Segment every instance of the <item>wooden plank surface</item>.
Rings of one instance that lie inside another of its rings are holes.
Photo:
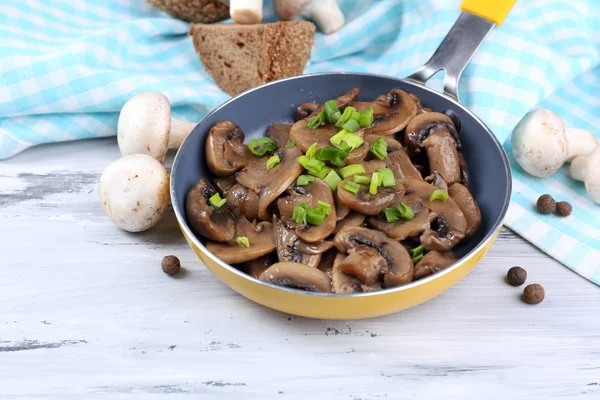
[[[600,395],[600,289],[563,267],[505,228],[482,263],[469,276],[438,298],[402,313],[370,320],[330,322],[294,317],[272,311],[242,298],[212,276],[187,246],[170,211],[154,230],[134,235],[117,230],[104,215],[98,198],[97,183],[101,170],[119,155],[114,138],[38,147],[0,164],[0,399],[85,399],[90,398],[191,399],[346,399],[350,400],[409,399],[599,399]],[[521,303],[520,290],[503,282],[507,269],[516,264],[526,267],[530,283],[538,282],[546,288],[546,300],[536,307]],[[160,259],[169,253],[179,256],[186,271],[172,279],[160,271]]]

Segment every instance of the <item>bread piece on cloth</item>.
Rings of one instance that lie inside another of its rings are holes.
[[[175,18],[189,22],[206,23],[212,23],[224,20],[229,18],[229,7],[219,0],[146,0],[151,4],[169,14]]]
[[[190,29],[195,49],[206,70],[222,90],[232,96],[271,81],[302,74],[310,56],[316,28],[313,23],[306,21],[290,21],[253,25],[219,24],[202,24],[192,23]]]

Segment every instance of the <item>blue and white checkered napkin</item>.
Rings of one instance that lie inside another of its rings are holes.
[[[35,144],[115,135],[118,112],[126,100],[140,91],[152,90],[164,92],[173,104],[175,117],[196,121],[229,97],[216,87],[202,66],[194,51],[187,23],[173,19],[140,0],[107,0],[100,2],[81,0],[54,0],[50,2],[35,0],[0,0],[0,159],[7,158]],[[588,129],[598,135],[600,127],[600,6],[599,0],[519,0],[503,25],[494,30],[466,70],[461,83],[461,100],[476,114],[482,118],[503,142],[519,119],[534,106],[554,109],[572,127]],[[426,61],[458,17],[460,0],[437,0],[340,1],[348,21],[343,29],[330,36],[318,34],[307,72],[338,71],[360,71],[404,77]],[[565,176],[564,170],[543,181],[529,177],[513,162],[514,192],[506,223],[525,238],[587,279],[600,285],[600,207],[589,200],[582,185]],[[541,193],[550,193],[556,198],[570,201],[574,207],[573,215],[563,219],[538,214],[533,210],[536,199]],[[276,20],[267,0],[264,21]],[[432,82],[431,87],[440,88],[441,77]]]

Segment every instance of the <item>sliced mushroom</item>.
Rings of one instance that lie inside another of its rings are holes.
[[[388,264],[385,258],[374,248],[364,245],[359,245],[348,249],[348,255],[339,264],[340,271],[347,275],[354,276],[364,284],[368,286],[375,284],[379,279],[381,275],[387,272],[388,268]]]
[[[253,277],[258,279],[261,273],[263,272],[276,262],[276,258],[272,253],[267,255],[263,256],[254,260],[249,261],[244,264],[244,271],[249,275]]]
[[[342,272],[340,268],[340,265],[347,256],[343,254],[337,253],[333,264],[331,277],[332,283],[332,288],[334,292],[339,294],[358,293],[362,292],[361,282],[356,277],[348,275]]]
[[[381,168],[385,168],[387,167],[385,162],[381,160],[377,159],[373,159],[373,160],[366,161],[362,161],[361,164],[364,168],[366,173],[369,174],[375,173],[377,169]]]
[[[362,214],[355,211],[351,211],[345,218],[337,222],[335,229],[335,233],[338,233],[343,227],[348,226],[361,226],[363,223],[366,217]]]
[[[425,178],[425,181],[429,183],[438,189],[448,191],[448,186],[446,182],[442,176],[438,171],[434,171],[433,174]]]
[[[211,206],[208,199],[217,193],[213,186],[202,177],[196,185],[192,187],[186,196],[186,212],[190,225],[195,232],[210,240],[225,242],[232,240],[235,233],[235,221],[230,211],[226,205],[219,208]]]
[[[412,220],[401,220],[393,222],[388,222],[384,214],[380,214],[376,217],[369,218],[368,222],[370,226],[382,232],[392,239],[401,240],[411,237],[417,236],[423,233],[438,216],[436,213],[429,211],[429,209],[423,206],[423,202],[416,192],[406,192],[399,201],[413,210],[414,216]]]
[[[461,170],[461,176],[460,183],[464,185],[464,186],[468,188],[469,186],[470,176],[467,164],[462,152],[458,152],[459,162]]]
[[[290,228],[294,228],[299,238],[304,241],[310,243],[318,242],[326,238],[334,232],[336,225],[336,212],[335,212],[333,192],[327,183],[319,178],[315,178],[314,182],[304,186],[300,186],[292,185],[286,192],[287,196],[279,198],[277,202],[278,209],[283,223]],[[300,203],[304,203],[311,207],[317,208],[319,201],[324,202],[332,206],[329,213],[320,225],[304,224],[298,224],[292,219],[293,211]]]
[[[301,263],[316,268],[319,264],[323,253],[330,249],[334,244],[330,241],[324,241],[318,244],[311,245],[300,240],[296,234],[295,230],[286,228],[282,221],[274,215],[273,219],[275,240],[278,259],[280,262],[287,261]]]
[[[402,244],[389,238],[384,234],[375,230],[359,227],[345,227],[334,237],[334,243],[337,249],[342,253],[347,253],[350,248],[360,246],[367,246],[372,248],[378,252],[385,260],[387,264],[387,271],[384,275],[384,287],[388,288],[411,282],[413,278],[413,270],[414,266],[411,258],[408,252]]]
[[[448,190],[449,196],[454,200],[462,211],[467,222],[467,227],[465,233],[466,238],[473,236],[481,224],[481,214],[476,201],[468,189],[463,185],[459,183],[454,183]]]
[[[247,237],[250,243],[250,247],[245,247],[238,245],[235,239],[226,244],[213,242],[208,242],[205,247],[223,261],[229,264],[237,264],[253,260],[274,251],[276,247],[274,237],[272,223],[264,221],[257,224],[251,223],[245,216],[241,215],[236,220],[235,237]]]
[[[369,143],[370,146],[374,141],[375,141],[380,138],[384,139],[386,141],[387,145],[387,152],[390,153],[403,148],[402,144],[391,136],[382,136],[374,134],[365,134],[363,137],[365,141]]]
[[[329,140],[341,130],[333,125],[329,124],[313,129],[307,128],[308,118],[297,122],[292,125],[290,135],[296,142],[296,146],[299,147],[304,154],[312,144],[317,143],[317,149],[320,149],[324,147],[333,147]],[[344,161],[346,165],[358,163],[364,159],[365,159],[369,152],[369,145],[365,142],[356,149],[350,152]],[[360,130],[356,132],[360,137]]]
[[[436,112],[429,112],[422,114],[420,114],[411,119],[406,128],[404,138],[404,145],[416,152],[419,152],[424,145],[424,142],[434,130],[446,129],[454,140],[456,144],[456,148],[460,150],[461,146],[460,140],[456,129],[451,118],[444,114]]]
[[[360,93],[360,88],[354,88],[340,96],[335,99],[336,104],[339,110],[343,111],[349,104],[357,99]],[[299,106],[297,117],[305,113],[307,109],[312,109],[312,112],[305,118],[309,120],[314,117],[318,114],[323,110],[324,106],[323,104],[317,104],[317,107],[313,108],[313,104],[317,103],[304,103]],[[302,106],[302,111],[300,109]]]
[[[332,291],[331,286],[331,279],[323,272],[318,269],[302,264],[291,262],[280,262],[274,264],[262,273],[259,278],[262,281],[281,286],[313,292],[320,292],[329,293]]]
[[[433,274],[442,270],[453,264],[457,259],[456,255],[451,251],[445,252],[440,252],[433,250],[424,255],[424,257],[415,265],[414,274],[414,279],[417,280]]]
[[[435,172],[439,172],[448,184],[456,183],[461,181],[461,171],[459,158],[454,139],[451,136],[449,131],[444,127],[437,127],[432,129],[430,135],[424,140],[423,145],[426,151],[429,162],[430,171]]]
[[[212,128],[207,136],[205,150],[207,164],[210,170],[214,175],[221,176],[230,176],[256,158],[243,143],[245,136],[243,130],[233,122],[228,120],[223,120],[216,123]]]
[[[301,155],[301,151],[296,147],[279,149],[275,153],[280,159],[280,163],[276,165],[269,171],[266,166],[266,158],[262,158],[251,162],[243,169],[237,173],[236,179],[238,183],[258,193],[258,215],[262,220],[270,219],[270,213],[268,208],[273,201],[291,185],[302,172],[303,168],[295,159]]]
[[[337,189],[334,193],[336,209],[336,220],[339,221],[345,218],[351,211],[347,206],[345,206],[339,199],[338,192]]]
[[[372,125],[361,129],[364,134],[375,134],[385,136],[389,136],[401,131],[417,113],[417,105],[408,93],[400,89],[392,89],[387,95],[378,97],[373,103],[352,103],[360,111],[369,107],[373,108],[374,120]]]
[[[321,105],[315,102],[306,102],[308,103],[303,103],[299,105],[297,109],[296,120],[297,121],[304,119],[311,115],[315,110],[321,106]]]
[[[214,179],[214,183],[217,188],[223,193],[228,189],[233,186],[236,182],[235,176],[229,176],[225,177],[217,177]]]
[[[335,258],[339,254],[337,249],[333,248],[325,252],[324,252],[318,265],[318,269],[322,271],[327,274],[331,279],[332,275],[332,270]],[[329,242],[332,244],[333,246],[333,242]]]
[[[464,238],[467,226],[466,218],[457,203],[450,197],[445,201],[438,200],[430,201],[430,197],[436,188],[425,181],[412,179],[403,179],[399,180],[405,187],[407,192],[414,192],[421,198],[424,206],[437,215],[437,217],[423,233],[420,238],[421,242],[427,250],[433,250],[446,251],[450,250]]]
[[[402,147],[388,154],[384,161],[387,168],[391,169],[397,179],[407,178],[414,179],[422,179],[421,173],[413,164],[405,150]]]
[[[398,204],[399,199],[404,192],[404,187],[398,180],[395,187],[379,187],[375,195],[370,194],[369,189],[369,185],[361,184],[357,195],[343,188],[345,182],[353,181],[354,177],[348,177],[338,185],[337,193],[340,201],[345,205],[351,209],[367,215],[376,215],[383,211],[386,207],[392,207]]]
[[[282,148],[288,144],[290,137],[291,125],[289,124],[276,123],[272,123],[269,127],[267,131],[267,136],[275,142],[278,148]]]

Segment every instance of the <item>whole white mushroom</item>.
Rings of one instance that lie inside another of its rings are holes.
[[[571,128],[566,128],[566,134],[569,146],[567,160],[567,162],[571,162],[575,157],[589,155],[594,152],[598,144],[596,137],[589,131],[583,129]]]
[[[542,178],[554,174],[566,162],[569,147],[564,124],[560,117],[555,113],[546,109],[537,109],[526,114],[513,130],[511,141],[516,161],[528,174]]]
[[[600,204],[600,146],[598,146],[594,152],[590,156],[586,173],[585,174],[585,184],[586,190],[589,195],[596,203]]]
[[[160,162],[148,155],[142,154],[135,154],[122,157],[108,165],[104,170],[100,178],[99,191],[104,210],[114,224],[126,231],[133,232],[143,231],[155,225],[160,219],[170,202],[169,193],[169,175]]]
[[[121,110],[118,118],[117,137],[119,148],[122,155],[141,154],[147,154],[159,161],[163,160],[169,148],[177,149],[197,123],[177,120],[171,117],[171,105],[166,96],[157,92],[148,91],[137,94],[127,101]]]
[[[581,182],[585,182],[585,177],[588,167],[591,156],[589,155],[581,155],[574,158],[571,162],[568,172],[569,176],[574,179]]]

